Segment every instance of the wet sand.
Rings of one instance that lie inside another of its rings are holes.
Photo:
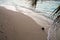
[[[16,12],[6,9],[2,7],[0,7],[0,40],[46,40],[47,36],[46,32],[42,30],[40,25],[35,22],[35,20],[34,20],[30,17],[20,12]]]

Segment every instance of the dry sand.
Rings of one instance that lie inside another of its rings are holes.
[[[41,31],[41,26],[36,23],[35,20],[34,20],[30,17],[24,14],[19,12],[20,13],[16,12],[3,8],[4,7],[0,7],[0,40],[46,40],[47,36],[46,32],[42,30]]]
[[[46,14],[41,12],[42,13],[38,13],[34,11],[30,10],[27,8],[22,7],[18,7],[17,11],[18,9],[18,12],[20,12],[30,17],[38,24],[42,27],[44,27],[46,32],[47,32],[49,28],[52,24],[53,21],[50,19],[44,16],[43,14]]]

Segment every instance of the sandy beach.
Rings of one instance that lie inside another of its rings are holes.
[[[26,15],[23,15],[25,14],[18,12],[20,13],[12,11],[4,8],[5,7],[0,7],[0,40],[46,40],[47,34],[46,36],[46,32],[42,30],[40,25],[39,25],[30,17]]]
[[[34,9],[33,7],[31,7],[30,3],[31,3],[31,1],[29,3],[28,0],[26,1],[26,0],[10,0],[10,1],[7,0],[7,1],[5,0],[6,2],[3,2],[4,0],[0,1],[1,4],[0,4],[0,40],[47,40],[47,36],[48,36],[48,29],[49,29],[49,27],[51,27],[52,24],[53,23],[53,20],[50,19],[50,18],[48,18],[48,16],[51,17],[51,15],[50,15],[54,9],[55,10],[55,9],[58,6],[58,3],[60,4],[60,2],[54,2],[54,1],[53,2],[51,1],[51,2],[48,2],[48,1],[45,2],[45,1],[41,3],[40,3],[40,1],[39,2],[37,2],[37,5],[36,8]],[[59,29],[56,31],[56,38],[57,38],[57,40],[60,40],[60,29]],[[39,10],[39,13],[38,13]],[[43,30],[43,29],[45,29]],[[53,7],[52,7],[53,6]],[[36,10],[35,9],[36,9]],[[46,15],[46,16],[45,16]],[[52,37],[53,38],[53,37]]]

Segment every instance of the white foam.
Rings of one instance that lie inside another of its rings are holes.
[[[14,11],[18,11],[15,9],[17,8],[11,5],[0,5],[4,7],[6,7],[4,8]]]

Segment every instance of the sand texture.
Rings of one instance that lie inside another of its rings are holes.
[[[5,7],[0,7],[0,40],[46,40],[47,36],[45,31],[41,30],[41,26],[36,23],[32,18],[24,14],[19,12],[15,12],[4,8]]]

